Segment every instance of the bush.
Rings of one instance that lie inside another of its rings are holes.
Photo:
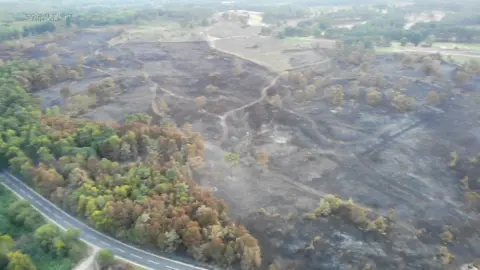
[[[104,249],[97,252],[96,259],[98,263],[101,268],[105,268],[114,264],[115,263],[115,259],[113,253],[108,249]]]
[[[218,89],[219,88],[211,84],[210,84],[205,87],[205,91],[208,93],[212,93],[217,91]]]
[[[392,103],[397,110],[397,111],[402,112],[406,112],[411,110],[415,102],[415,99],[412,97],[407,96],[402,94],[395,96],[392,101]]]
[[[448,231],[444,231],[441,235],[441,239],[445,242],[447,243],[451,243],[453,240],[453,235],[450,231],[446,230]]]
[[[339,86],[332,88],[331,103],[332,105],[339,106],[343,105],[344,99],[344,94],[343,87]]]
[[[358,85],[357,84],[353,84],[351,85],[350,85],[347,91],[347,96],[352,99],[356,99],[358,98],[360,94],[360,90]]]
[[[436,92],[432,90],[428,92],[426,99],[426,103],[429,105],[439,105],[441,103],[441,99],[440,95]]]
[[[372,106],[376,105],[381,102],[382,97],[381,93],[375,90],[370,90],[367,94],[367,100],[368,104]]]
[[[309,99],[313,98],[316,94],[316,86],[314,85],[308,85],[306,88],[305,92],[308,99]]]

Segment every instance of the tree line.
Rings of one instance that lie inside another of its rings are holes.
[[[21,27],[7,26],[0,26],[0,41],[13,40],[34,35],[38,35],[50,32],[56,31],[57,27],[54,23],[50,22],[41,22]]]
[[[66,16],[64,20],[54,21],[32,22],[23,17],[17,17],[12,21],[5,21],[0,27],[0,41],[15,40],[31,36],[52,33],[60,29],[68,29],[74,26],[84,28],[95,26],[122,25],[133,24],[161,19],[163,19],[180,22],[182,26],[204,25],[206,20],[213,14],[211,9],[203,8],[187,8],[183,7],[182,9],[178,8],[146,9],[135,9],[127,10],[115,8],[108,8],[85,12],[81,10],[78,10],[70,16]]]
[[[0,211],[0,269],[17,270],[15,269],[30,270],[37,270],[57,269],[67,270],[72,269],[74,264],[84,258],[87,252],[87,246],[79,240],[79,231],[72,229],[66,231],[62,231],[57,227],[51,224],[47,224],[44,218],[35,210],[30,205],[27,201],[16,199],[13,194],[3,186],[0,185],[0,203],[2,207]]]
[[[182,130],[168,124],[161,126],[153,125],[147,117],[129,117],[125,123],[98,122],[73,118],[53,113],[43,113],[38,103],[17,81],[14,76],[21,63],[9,62],[0,68],[0,155],[1,163],[10,166],[11,170],[40,193],[67,211],[87,221],[90,225],[119,239],[169,252],[185,251],[197,260],[224,266],[240,264],[242,269],[253,269],[261,265],[261,252],[257,240],[241,225],[229,219],[225,203],[213,196],[210,191],[200,188],[189,176],[189,161],[203,156],[203,137],[187,128]]]
[[[480,30],[467,27],[466,22],[470,22],[475,24],[477,17],[462,13],[464,16],[454,18],[448,17],[441,21],[433,22],[421,22],[416,24],[409,29],[404,29],[405,23],[405,11],[389,8],[388,13],[384,14],[367,8],[356,7],[350,10],[336,12],[328,14],[322,14],[310,19],[300,22],[295,26],[287,26],[277,35],[281,38],[291,36],[299,36],[304,37],[308,36],[323,37],[341,39],[347,43],[355,43],[360,41],[370,46],[370,44],[381,43],[404,40],[417,46],[422,42],[427,40],[429,36],[435,36],[436,41],[447,42],[451,41],[460,42],[476,42],[480,41]],[[334,26],[346,20],[358,23],[350,28],[343,28]]]

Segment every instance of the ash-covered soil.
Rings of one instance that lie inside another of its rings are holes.
[[[458,177],[448,168],[449,154],[453,149],[460,153],[479,152],[478,111],[478,84],[467,84],[454,91],[450,78],[455,68],[445,64],[441,66],[443,78],[434,79],[433,83],[426,82],[418,64],[405,69],[397,59],[377,57],[366,74],[384,77],[386,84],[376,89],[383,94],[403,77],[409,80],[402,92],[417,99],[417,103],[410,112],[400,113],[384,100],[375,106],[367,105],[366,98],[367,86],[360,83],[359,96],[355,98],[345,96],[343,106],[334,106],[325,91],[331,86],[342,85],[346,93],[357,81],[358,72],[345,68],[327,73],[321,65],[311,67],[314,75],[308,80],[309,85],[319,78],[330,78],[309,100],[301,102],[293,97],[299,87],[286,80],[284,74],[272,74],[259,65],[211,49],[206,42],[164,43],[139,41],[110,46],[86,44],[74,45],[75,50],[100,52],[113,58],[117,61],[101,61],[92,56],[87,59],[84,79],[71,84],[74,93],[85,91],[89,83],[111,75],[122,88],[110,101],[98,106],[81,116],[99,120],[121,120],[130,112],[149,112],[157,122],[167,119],[180,126],[188,122],[205,137],[205,168],[195,171],[195,180],[205,187],[211,187],[217,195],[227,201],[232,216],[241,220],[259,241],[263,249],[265,270],[273,262],[285,269],[423,269],[453,269],[480,256],[479,216],[466,210]],[[325,194],[337,194],[344,200],[350,199],[376,215],[386,215],[392,208],[396,214],[387,235],[362,230],[346,219],[339,216],[322,217],[316,220],[303,220],[302,215],[313,210]],[[423,100],[431,89],[445,95],[443,105],[427,106]],[[240,166],[231,169],[224,159],[226,152],[240,153]],[[309,51],[296,53],[287,60],[299,67],[308,60]],[[449,264],[442,264],[439,247],[445,245],[456,258]],[[268,169],[255,164],[256,151],[264,151],[269,155]],[[41,93],[44,98],[54,98],[63,86],[59,84]],[[447,229],[453,233],[454,241],[445,244],[439,235]],[[277,94],[282,98],[282,106],[278,107],[267,101]],[[205,96],[205,105],[199,105],[195,98]],[[321,64],[327,53],[316,53]],[[169,108],[165,110],[157,105],[165,100]],[[204,89],[210,84],[216,86],[215,92]],[[239,62],[243,72],[234,72]],[[96,71],[89,69],[92,65],[99,67]]]
[[[269,94],[282,96],[283,103],[281,109],[261,102],[237,112],[227,119],[230,137],[230,149],[241,154],[244,166],[238,169],[229,180],[209,176],[206,181],[211,185],[216,186],[241,218],[264,245],[265,258],[271,262],[275,261],[288,269],[361,269],[368,264],[373,269],[454,269],[480,255],[478,230],[479,218],[477,214],[467,211],[458,179],[448,167],[449,153],[454,149],[465,153],[471,147],[470,155],[479,150],[478,115],[473,100],[478,100],[478,93],[465,90],[459,93],[450,91],[453,83],[447,80],[431,83],[424,81],[419,65],[404,71],[400,64],[379,57],[370,73],[385,76],[386,85],[376,90],[383,94],[386,89],[393,87],[400,78],[407,76],[408,82],[402,92],[417,99],[414,109],[405,113],[396,112],[392,106],[383,102],[375,106],[367,105],[365,94],[368,89],[360,84],[360,97],[355,99],[346,98],[343,106],[337,107],[330,104],[330,99],[320,94],[305,102],[297,102],[291,97],[297,86],[280,79]],[[320,218],[316,221],[302,220],[301,214],[312,210],[324,194],[337,194],[344,199],[352,198],[354,202],[379,215],[385,215],[393,209],[395,217],[391,230],[387,235],[365,232],[337,217]],[[435,107],[426,105],[424,100],[431,89],[444,95],[444,104]],[[268,152],[269,162],[267,171],[254,167],[255,151]],[[439,249],[445,245],[456,258],[450,264],[443,264]],[[354,79],[331,79],[327,86],[341,84],[347,93]],[[222,155],[212,155],[217,161],[210,163],[210,171],[219,171]],[[453,233],[455,241],[445,244],[440,235],[447,230]],[[447,79],[454,67],[443,64],[441,69]],[[316,235],[321,239],[312,250],[308,247]],[[341,77],[347,71],[339,71],[331,77]]]

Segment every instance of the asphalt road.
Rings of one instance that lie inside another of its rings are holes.
[[[24,199],[29,201],[31,205],[43,214],[49,219],[64,229],[75,228],[81,231],[80,239],[101,249],[110,249],[116,256],[120,258],[148,269],[169,270],[207,270],[207,269],[163,257],[144,251],[116,240],[94,229],[72,216],[62,210],[33,190],[16,177],[6,171],[2,171],[4,178],[4,184]]]

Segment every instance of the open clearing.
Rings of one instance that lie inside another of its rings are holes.
[[[237,23],[224,23],[222,24],[216,24],[207,29],[206,34],[211,37],[211,43],[217,49],[250,60],[266,67],[271,70],[278,72],[292,68],[296,66],[316,63],[324,60],[326,58],[320,53],[304,49],[311,49],[313,44],[317,44],[321,48],[328,48],[334,46],[334,41],[323,39],[318,39],[306,38],[299,42],[300,39],[287,39],[283,40],[270,36],[263,36],[259,35],[260,27],[251,27],[243,28]]]
[[[87,58],[84,79],[71,84],[74,94],[86,91],[88,84],[109,76],[125,88],[110,102],[101,105],[79,116],[97,120],[122,120],[128,113],[147,112],[154,116],[157,123],[167,119],[180,126],[188,122],[205,137],[205,168],[195,171],[195,178],[202,186],[214,188],[216,194],[227,202],[232,216],[239,218],[260,241],[266,266],[273,261],[280,262],[289,269],[348,269],[349,265],[362,266],[368,263],[379,269],[445,269],[434,260],[442,243],[439,236],[445,224],[450,226],[456,241],[448,246],[456,256],[454,267],[480,255],[478,234],[468,234],[468,229],[480,226],[478,216],[468,213],[463,206],[463,196],[457,180],[447,166],[451,149],[466,153],[469,148],[480,148],[472,143],[480,141],[480,134],[475,128],[480,118],[478,88],[480,78],[476,78],[456,93],[448,91],[454,86],[450,79],[455,70],[454,66],[442,64],[441,69],[445,79],[433,84],[423,81],[420,63],[407,68],[391,56],[377,56],[365,73],[383,78],[385,86],[378,88],[382,95],[402,78],[407,80],[404,92],[418,101],[414,109],[406,113],[397,113],[388,102],[374,107],[367,104],[365,96],[369,81],[360,84],[357,98],[345,97],[343,106],[333,106],[326,91],[330,86],[342,84],[345,94],[355,86],[359,72],[333,57],[330,50],[304,50],[274,38],[258,36],[259,27],[242,28],[233,23],[198,31],[209,41],[177,42],[159,42],[157,30],[133,29],[123,34],[111,31],[80,33],[58,46],[91,56]],[[378,215],[394,209],[397,216],[388,236],[360,230],[351,223],[336,217],[304,220],[301,215],[315,208],[321,198],[327,193],[336,194],[345,199],[349,198]],[[308,101],[299,101],[294,97],[297,90],[304,88],[286,79],[288,69],[309,73],[307,85],[319,79],[329,78]],[[445,95],[445,103],[439,107],[426,106],[423,101],[431,89]],[[62,85],[56,85],[40,93],[47,106],[57,100]],[[240,166],[232,170],[223,158],[227,152],[240,153]],[[269,155],[268,170],[255,164],[255,154],[261,150]],[[93,51],[114,57],[116,61],[102,61],[94,58]],[[282,106],[278,107],[269,102],[275,94],[281,97]],[[200,96],[206,96],[205,105],[201,106],[194,99]],[[320,237],[313,250],[308,248],[316,235]],[[59,54],[63,61],[72,61],[72,55]],[[40,52],[32,50],[26,56],[36,58]],[[166,101],[168,109],[158,107],[159,101]],[[211,84],[217,86],[213,92],[204,89]],[[337,63],[339,68],[334,71],[332,63]],[[144,72],[149,79],[142,78]]]

